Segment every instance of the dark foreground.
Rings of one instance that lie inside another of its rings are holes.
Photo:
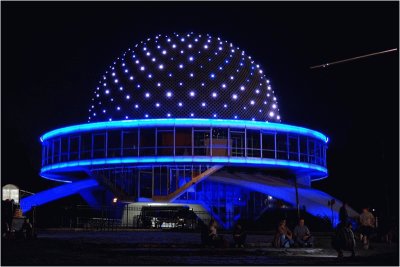
[[[198,233],[157,232],[153,231],[127,232],[57,232],[39,232],[38,239],[29,241],[16,240],[2,241],[2,265],[399,265],[398,244],[391,245],[380,243],[373,244],[372,250],[356,249],[356,258],[349,258],[350,254],[346,252],[344,258],[338,260],[336,252],[329,247],[329,237],[323,236],[317,237],[316,248],[306,248],[276,249],[269,246],[269,235],[249,235],[247,248],[230,248],[226,249],[202,248],[199,243],[200,237]]]

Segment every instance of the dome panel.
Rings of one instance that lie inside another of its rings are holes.
[[[101,78],[95,90],[89,110],[88,122],[134,119],[159,118],[206,118],[233,119],[280,122],[279,110],[276,97],[269,81],[260,67],[243,50],[229,42],[209,35],[196,35],[192,33],[188,34],[159,35],[142,42],[129,49],[111,65]]]

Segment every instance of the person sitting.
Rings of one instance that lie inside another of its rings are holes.
[[[273,246],[277,248],[282,248],[280,247],[288,248],[294,245],[294,243],[292,233],[288,227],[286,225],[286,220],[284,219],[282,220],[281,220],[277,229],[273,242]]]
[[[340,222],[337,227],[335,231],[335,235],[332,241],[332,245],[335,250],[337,251],[338,255],[339,258],[343,257],[343,250],[346,250],[351,251],[351,256],[355,258],[355,246],[356,244],[353,231],[352,230],[352,224],[349,222],[343,223],[345,222]]]
[[[295,239],[296,244],[297,244],[301,247],[312,247],[313,245],[313,237],[310,232],[309,228],[304,224],[304,219],[300,219],[299,222],[299,224],[295,227],[293,232]]]
[[[244,247],[244,245],[246,238],[247,234],[246,233],[243,229],[242,225],[239,223],[238,222],[235,226],[233,234],[233,238],[235,246],[236,247]]]

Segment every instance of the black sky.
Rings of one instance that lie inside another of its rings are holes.
[[[322,132],[330,138],[328,157],[329,178],[312,185],[346,201],[357,210],[367,204],[384,212],[392,212],[398,217],[399,121],[399,56],[397,52],[337,65],[325,69],[309,70],[310,66],[341,59],[399,47],[399,2],[265,2],[240,3],[236,2],[199,2],[195,3],[175,2],[164,3],[150,2],[86,2],[42,3],[2,2],[2,184],[13,183],[26,190],[37,191],[56,185],[39,177],[41,151],[39,136],[47,131],[60,127],[86,122],[90,94],[104,71],[123,51],[140,41],[159,33],[186,32],[207,33],[228,40],[242,48],[260,64],[271,81],[280,100],[280,112],[283,122],[311,128]]]

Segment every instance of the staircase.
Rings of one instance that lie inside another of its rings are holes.
[[[193,185],[202,181],[207,177],[212,174],[224,167],[221,165],[215,165],[205,171],[194,177],[188,182],[184,185],[173,192],[167,195],[163,196],[153,196],[153,200],[157,202],[171,202],[175,200],[179,197],[185,192]]]

